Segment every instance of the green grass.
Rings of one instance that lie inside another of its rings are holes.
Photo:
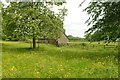
[[[103,44],[99,44],[95,43],[89,44],[88,42],[84,42],[85,45],[84,46],[82,42],[72,43],[74,42],[69,43],[69,45],[61,47],[57,47],[52,45],[49,45],[41,44],[40,47],[34,50],[29,48],[30,44],[21,42],[7,42],[3,41],[2,44],[2,74],[4,78],[117,78],[118,76],[118,58],[117,60],[118,55],[117,50],[115,47],[111,48],[105,48],[104,49]],[[109,45],[117,45],[112,43],[112,44]],[[93,46],[94,44],[94,48]]]

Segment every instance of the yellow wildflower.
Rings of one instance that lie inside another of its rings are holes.
[[[9,70],[13,71],[16,71],[17,70],[15,66],[11,66],[13,67]]]

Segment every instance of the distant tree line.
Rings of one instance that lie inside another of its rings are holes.
[[[85,38],[75,37],[71,35],[69,35],[67,36],[70,41],[85,41]]]

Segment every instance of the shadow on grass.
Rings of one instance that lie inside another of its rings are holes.
[[[83,51],[78,51],[64,50],[63,48],[61,52],[61,49],[57,49],[56,47],[52,48],[49,48],[49,49],[46,47],[42,46],[38,47],[35,49],[29,47],[19,46],[15,47],[17,46],[13,45],[2,44],[3,48],[2,47],[3,54],[5,52],[6,54],[6,52],[11,54],[14,53],[21,54],[25,53],[28,54],[35,53],[40,54],[38,53],[46,51],[47,53],[44,54],[52,57],[54,57],[63,58],[67,60],[78,59],[82,57],[83,58],[92,59],[90,60],[102,59],[108,57],[113,57],[117,59],[118,59],[118,54],[116,52],[112,51],[104,51],[106,50],[102,51],[98,51],[94,52],[95,51],[88,51],[90,50],[86,51],[81,52]],[[52,46],[47,46],[50,47]]]
[[[23,47],[25,46],[20,47],[22,46],[18,47],[12,45],[2,44],[2,52],[5,53],[3,52],[16,53],[20,53],[18,54],[22,53],[20,54],[24,53],[28,53],[37,52],[44,51],[44,47],[37,47],[34,49],[30,47]]]

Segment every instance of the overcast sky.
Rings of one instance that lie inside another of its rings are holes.
[[[64,25],[64,29],[65,27],[66,33],[67,35],[71,35],[80,37],[84,37],[84,33],[88,28],[86,23],[85,25],[85,22],[89,17],[86,12],[83,12],[83,8],[84,10],[88,5],[89,2],[85,2],[82,6],[83,7],[79,7],[79,4],[82,3],[80,2],[84,0],[66,0],[67,2],[66,7],[68,10],[68,14],[65,18]]]

